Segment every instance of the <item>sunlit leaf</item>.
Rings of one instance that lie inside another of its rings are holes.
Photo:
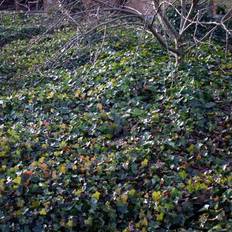
[[[17,176],[14,180],[13,178],[13,182],[18,185],[21,184],[21,180],[22,180],[21,176]]]
[[[101,193],[97,191],[93,194],[92,193],[92,198],[98,201],[100,199]]]
[[[40,215],[45,216],[47,215],[47,212],[45,208],[42,208],[39,212]]]
[[[161,196],[162,196],[160,191],[154,191],[152,194],[152,199],[155,201],[159,202],[161,198]]]

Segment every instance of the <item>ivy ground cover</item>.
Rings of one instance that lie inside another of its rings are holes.
[[[110,33],[109,39],[105,41],[100,55],[94,64],[89,62],[93,54],[86,49],[70,51],[57,66],[47,69],[40,67],[75,34],[72,29],[64,28],[42,36],[36,44],[37,35],[30,37],[15,36],[14,19],[18,22],[17,33],[21,30],[25,30],[25,22],[20,23],[21,18],[13,19],[8,17],[1,26],[5,38],[13,38],[8,41],[4,40],[0,54],[0,231],[145,231],[230,231],[232,227],[231,208],[232,193],[231,186],[232,124],[232,55],[225,56],[220,47],[211,47],[203,46],[195,51],[186,64],[180,70],[175,71],[166,53],[156,44],[147,37],[135,31],[118,30]],[[100,47],[101,43],[96,42],[95,49]]]

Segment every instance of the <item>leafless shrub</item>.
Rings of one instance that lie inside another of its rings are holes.
[[[92,33],[95,33],[97,29],[104,31],[106,27],[115,27],[124,25],[126,27],[131,26],[137,29],[142,29],[152,34],[161,45],[164,48],[175,57],[176,65],[180,64],[183,60],[186,54],[191,51],[194,47],[198,46],[206,40],[210,43],[216,30],[220,28],[224,31],[226,47],[228,47],[228,39],[232,36],[232,32],[231,28],[228,28],[227,24],[232,18],[232,9],[228,10],[225,15],[215,15],[214,8],[213,0],[153,0],[147,1],[149,11],[142,11],[127,5],[124,0],[118,5],[116,1],[102,0],[94,0],[90,1],[89,5],[84,4],[85,1],[76,0],[69,3],[66,1],[59,1],[59,15],[63,15],[58,20],[60,23],[64,19],[75,26],[77,29],[77,35],[62,49],[65,51],[79,42]],[[173,21],[168,15],[169,11],[175,12],[178,23],[173,23]],[[82,9],[76,10],[73,10],[82,3]]]

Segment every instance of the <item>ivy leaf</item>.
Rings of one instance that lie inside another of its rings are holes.
[[[183,179],[185,179],[187,176],[187,174],[185,170],[183,170],[179,172],[179,176]]]
[[[74,226],[73,219],[69,219],[66,225],[68,228],[72,228]]]
[[[164,219],[164,215],[166,215],[162,212],[156,215],[156,217],[157,221],[162,222]]]
[[[39,212],[40,215],[45,216],[47,215],[47,212],[45,208],[42,208]]]
[[[79,98],[81,95],[81,90],[77,89],[79,90],[76,90],[74,94],[76,98]]]
[[[31,204],[32,208],[38,208],[40,206],[40,202],[37,200],[33,200]]]
[[[98,201],[100,197],[101,193],[97,191],[93,194],[92,193],[92,198]]]
[[[144,159],[141,163],[142,167],[147,167],[148,165],[148,161],[149,163],[148,159]]]
[[[191,144],[187,149],[187,151],[191,154],[195,152],[196,148],[194,144]]]
[[[99,111],[103,111],[103,105],[100,103],[97,104],[97,108]]]
[[[121,202],[124,202],[122,203],[127,204],[128,199],[128,195],[125,193],[121,195],[120,198]]]
[[[17,176],[13,181],[15,184],[20,185],[21,184],[21,180],[22,180],[21,176]]]
[[[59,171],[63,174],[65,174],[67,170],[66,167],[66,165],[65,164],[61,164],[59,168]]]
[[[154,191],[152,194],[152,199],[157,202],[159,202],[161,198],[161,196],[162,196],[160,191]]]

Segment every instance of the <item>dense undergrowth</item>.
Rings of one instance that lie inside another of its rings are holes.
[[[65,28],[43,36],[39,43],[34,43],[37,37],[25,37],[4,42],[0,55],[0,231],[230,231],[232,227],[231,210],[231,202],[232,107],[232,55],[225,56],[221,48],[203,46],[194,52],[180,70],[175,71],[166,54],[152,41],[137,32],[121,30],[111,32],[109,37],[104,43],[102,52],[94,65],[88,62],[92,55],[88,50],[77,51],[71,50],[54,68],[46,69],[41,66],[75,34],[71,29]],[[15,22],[6,26],[10,28],[4,36],[11,39]],[[18,26],[16,31],[24,30],[25,23],[19,28],[21,19],[17,18]],[[94,48],[103,47],[97,41]],[[5,30],[3,23],[0,30]]]

